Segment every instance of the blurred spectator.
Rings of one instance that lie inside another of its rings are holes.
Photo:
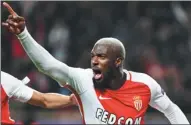
[[[53,25],[52,29],[51,29],[49,34],[48,37],[49,45],[49,49],[50,47],[52,51],[52,55],[57,59],[63,62],[65,62],[67,58],[68,54],[67,48],[68,48],[70,33],[70,32],[65,23],[64,24],[64,20],[60,19],[56,19],[55,23]]]

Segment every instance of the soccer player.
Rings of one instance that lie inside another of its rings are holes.
[[[76,94],[80,106],[80,110],[85,124],[144,124],[144,117],[149,105],[157,109],[165,115],[172,124],[189,124],[188,120],[178,106],[172,102],[161,88],[159,84],[152,78],[146,74],[137,72],[129,71],[123,68],[123,65],[126,53],[123,44],[118,40],[114,38],[103,38],[97,41],[94,46],[91,52],[91,68],[86,69],[71,67],[66,64],[61,62],[56,59],[33,39],[27,30],[24,18],[17,15],[13,10],[7,3],[2,3],[8,10],[11,14],[6,21],[1,24],[8,29],[11,33],[16,34],[26,52],[38,69],[38,70],[47,75],[51,77],[55,80],[62,86],[66,86]]]
[[[15,121],[10,118],[9,105],[9,99],[12,98],[21,102],[25,102],[30,104],[33,105],[51,109],[56,108],[60,108],[75,104],[75,98],[73,94],[71,96],[67,96],[59,94],[53,93],[42,93],[35,90],[25,85],[26,84],[30,81],[28,77],[24,77],[26,78],[22,80],[20,80],[9,74],[2,71],[1,72],[1,124],[4,125],[11,125],[15,123]]]

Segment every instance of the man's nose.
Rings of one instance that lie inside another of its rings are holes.
[[[94,66],[99,64],[98,59],[97,55],[96,57],[95,55],[92,59],[92,63]]]

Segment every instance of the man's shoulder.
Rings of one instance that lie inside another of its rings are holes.
[[[127,75],[128,76],[127,80],[129,80],[131,76],[131,80],[137,82],[139,82],[151,79],[153,78],[151,77],[147,74],[146,73],[131,71],[127,71],[129,70],[124,69],[124,71]]]
[[[152,77],[145,73],[132,71],[129,71],[132,77],[133,82],[134,80],[137,81],[141,81],[139,82],[143,81],[146,81],[152,79]]]
[[[131,76],[132,83],[133,82],[144,84],[148,86],[150,87],[148,88],[152,88],[158,85],[158,84],[152,77],[145,73],[132,71],[128,71],[126,69],[126,72],[130,72],[129,73]]]

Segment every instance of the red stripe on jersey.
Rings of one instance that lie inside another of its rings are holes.
[[[80,110],[82,114],[82,120],[84,125],[85,125],[85,121],[84,114],[83,106],[80,98],[78,94],[75,90],[76,89],[73,89],[70,85],[66,85],[63,87],[65,87],[71,91],[73,92],[71,93],[75,93],[74,94],[77,99],[78,103],[80,107]]]
[[[10,118],[9,105],[9,98],[5,92],[2,86],[2,84],[0,88],[1,88],[1,124],[4,125],[12,125],[16,122]]]
[[[96,93],[99,100],[103,106],[105,110],[105,111],[109,113],[108,118],[109,119],[111,114],[115,116],[116,118],[116,122],[114,123],[121,124],[130,123],[134,124],[135,123],[144,124],[144,116],[147,109],[148,108],[151,94],[149,87],[146,84],[132,81],[131,74],[130,75],[130,79],[126,81],[125,82],[123,86],[120,89],[116,90],[106,90],[103,92],[99,90],[96,89]],[[121,121],[120,122],[120,123],[117,122]]]

